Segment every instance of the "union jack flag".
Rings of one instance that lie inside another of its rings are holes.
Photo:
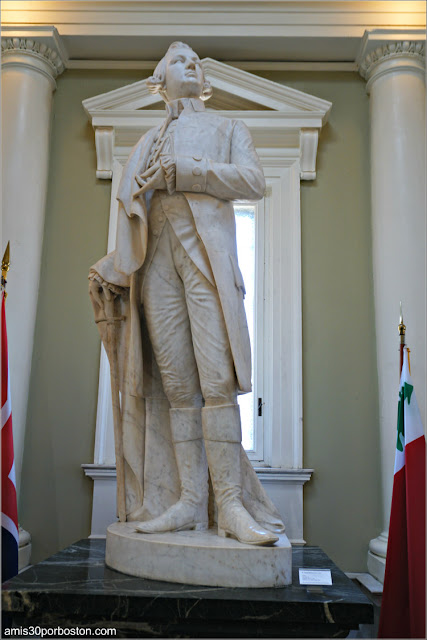
[[[9,378],[8,353],[5,308],[5,295],[2,291],[1,314],[1,447],[1,527],[2,549],[2,582],[9,579],[18,573],[18,551],[19,541],[17,507],[14,454],[13,443],[11,400]]]

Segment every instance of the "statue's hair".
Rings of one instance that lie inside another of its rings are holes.
[[[149,90],[153,94],[160,93],[161,97],[166,101],[165,86],[166,64],[167,59],[174,49],[185,48],[194,52],[192,48],[185,43],[178,41],[174,41],[169,47],[166,53],[157,65],[153,75],[146,80],[146,84]],[[210,82],[206,80],[203,70],[203,80],[204,78],[202,93],[200,97],[202,100],[206,100],[210,98],[212,94],[212,88]]]

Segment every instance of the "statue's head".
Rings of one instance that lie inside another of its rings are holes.
[[[147,79],[147,85],[151,93],[159,93],[166,103],[179,98],[200,98],[206,101],[212,94],[211,84],[205,79],[202,65],[198,55],[192,50],[190,46],[182,42],[177,41],[172,43],[169,47],[165,55],[158,64],[154,72],[153,76]]]

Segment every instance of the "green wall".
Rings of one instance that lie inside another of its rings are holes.
[[[318,180],[302,183],[302,233],[304,436],[304,466],[316,469],[305,490],[305,537],[308,543],[319,545],[346,571],[365,571],[368,540],[379,534],[381,527],[378,421],[372,285],[369,188],[368,104],[364,82],[354,73],[271,73],[261,75],[334,102],[330,120],[319,137]],[[115,71],[67,71],[60,77],[54,99],[49,180],[41,274],[19,510],[21,523],[33,537],[33,563],[90,533],[92,481],[84,476],[79,464],[93,461],[98,371],[100,345],[87,293],[87,274],[89,266],[105,253],[111,183],[95,178],[96,160],[93,132],[81,105],[82,100],[136,81],[146,73]]]
[[[321,546],[340,567],[348,571],[366,571],[367,545],[382,529],[382,516],[378,408],[377,394],[370,212],[369,107],[364,81],[355,73],[268,74],[269,78],[330,101],[333,105],[329,121],[320,135],[316,181],[301,183],[303,340],[304,467],[316,469],[304,492],[304,532],[307,543]]]

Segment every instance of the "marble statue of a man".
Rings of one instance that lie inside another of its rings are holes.
[[[251,367],[250,344],[243,302],[244,284],[238,265],[233,200],[258,200],[264,195],[265,179],[247,127],[241,122],[205,111],[204,101],[212,94],[198,56],[188,45],[174,41],[147,83],[153,93],[159,92],[166,104],[166,121],[143,136],[130,155],[118,190],[119,210],[116,250],[92,266],[89,276],[90,293],[104,343],[109,343],[103,318],[113,315],[116,329],[114,363],[120,388],[126,492],[126,519],[141,533],[160,533],[190,529],[205,530],[216,516],[218,535],[233,537],[244,544],[273,545],[284,528],[276,509],[263,490],[241,446],[241,429],[237,394],[251,391]],[[214,501],[208,498],[213,489]]]

